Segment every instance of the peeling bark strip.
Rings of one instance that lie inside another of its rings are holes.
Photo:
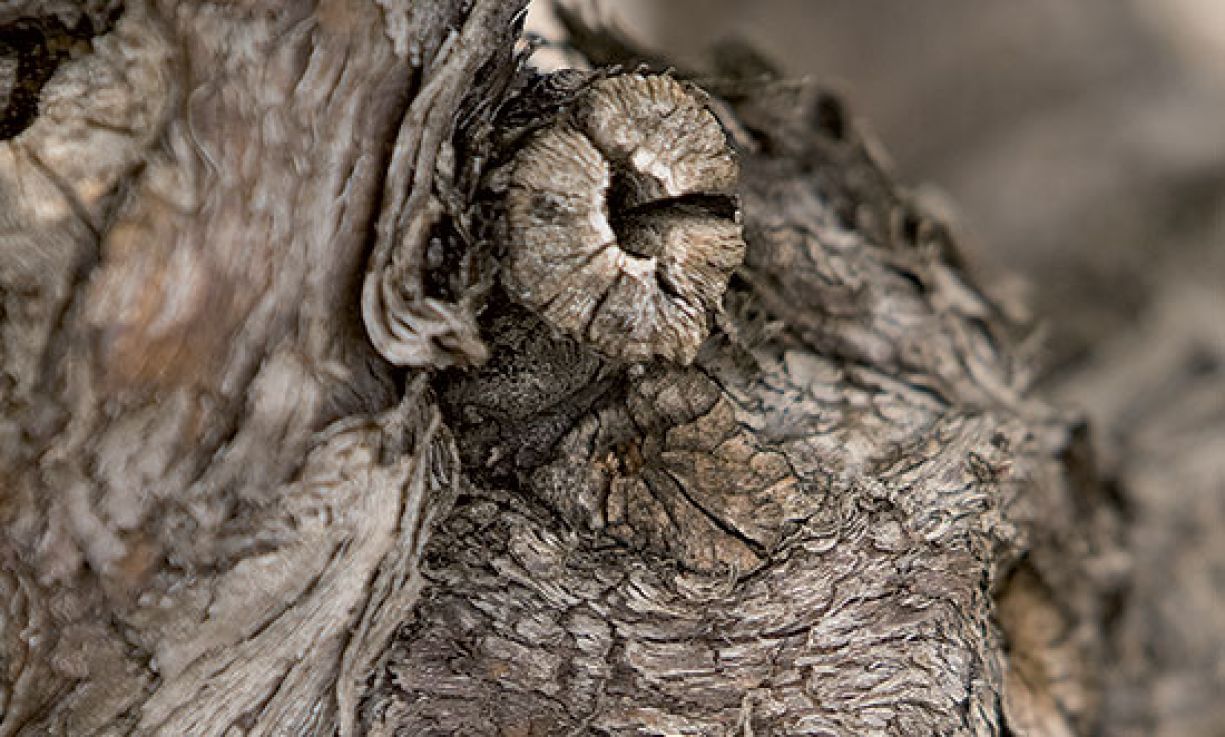
[[[1084,434],[1028,392],[1028,360],[1014,348],[1009,324],[957,269],[949,237],[892,185],[826,93],[781,78],[742,49],[702,85],[668,76],[612,35],[574,25],[574,38],[597,63],[649,68],[532,79],[513,52],[522,2],[357,0],[133,1],[87,55],[63,62],[42,88],[38,118],[0,147],[0,735],[1000,734],[1089,732],[1094,722],[1098,626],[1113,519],[1082,464]],[[539,199],[575,197],[614,234],[626,263],[652,263],[659,290],[640,314],[635,289],[550,262],[552,229],[573,230],[575,211],[545,218]],[[545,176],[552,156],[530,156],[562,139],[598,157],[572,192]],[[582,282],[605,301],[573,311],[532,290]],[[52,17],[58,1],[22,3],[26,16]]]

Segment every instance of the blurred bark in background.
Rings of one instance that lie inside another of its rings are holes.
[[[928,196],[947,204],[962,230],[961,243],[984,280],[1026,307],[1048,334],[1047,385],[1065,402],[1083,407],[1092,420],[1099,457],[1131,512],[1134,589],[1120,605],[1116,636],[1118,665],[1106,734],[1225,735],[1225,492],[1225,69],[1225,6],[1213,0],[986,3],[973,0],[902,4],[891,0],[671,0],[628,0],[602,12],[679,58],[698,59],[714,40],[739,36],[766,50],[794,74],[812,76],[842,89],[854,113],[876,132],[904,182],[934,186]]]

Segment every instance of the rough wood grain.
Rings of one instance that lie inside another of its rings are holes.
[[[353,733],[354,701],[396,620],[416,596],[416,555],[432,517],[446,510],[456,471],[446,432],[419,381],[398,398],[397,379],[368,343],[356,306],[373,221],[404,206],[388,183],[405,167],[418,173],[417,197],[430,197],[428,171],[386,145],[400,131],[434,140],[431,158],[451,135],[464,96],[479,89],[475,71],[484,64],[507,65],[518,7],[513,3],[403,3],[330,0],[319,3],[129,2],[113,31],[94,40],[93,53],[63,65],[46,85],[39,120],[0,149],[0,199],[3,203],[4,382],[0,460],[4,481],[5,668],[0,679],[0,734],[308,734]],[[424,95],[431,121],[416,119]]]
[[[1082,425],[1031,395],[1029,358],[1003,315],[962,275],[948,234],[890,181],[833,97],[809,84],[785,81],[746,49],[731,50],[700,84],[739,155],[746,253],[691,365],[615,359],[553,329],[501,287],[493,272],[507,254],[497,173],[544,115],[513,46],[521,3],[366,0],[218,3],[133,1],[88,55],[63,63],[43,90],[39,119],[0,149],[3,375],[0,382],[1,653],[0,734],[900,734],[1063,734],[1089,731],[1095,723],[1102,601],[1115,584],[1113,509],[1094,478]],[[594,63],[653,64],[610,34],[571,25]]]
[[[719,334],[706,343],[693,367],[627,365],[608,360],[495,294],[483,320],[492,358],[483,368],[440,375],[437,389],[470,475],[453,511],[425,551],[426,593],[397,639],[362,714],[372,734],[1000,734],[1071,734],[1091,731],[1096,717],[1102,592],[1116,585],[1117,572],[1100,562],[1113,554],[1114,517],[1086,465],[1083,428],[1029,395],[1026,359],[1013,347],[1004,318],[958,273],[949,239],[889,182],[832,99],[816,88],[768,77],[709,81],[740,144],[747,258],[727,295]],[[645,58],[600,35],[595,62],[632,64]]]

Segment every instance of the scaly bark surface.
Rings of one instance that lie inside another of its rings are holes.
[[[689,253],[683,234],[742,224],[744,256],[718,300],[726,275],[699,280],[708,336],[696,350],[608,353],[607,330],[636,328],[628,305],[596,331],[551,327],[547,307],[518,303],[499,270],[515,243],[505,212],[518,154],[540,130],[581,108],[574,91],[618,71],[534,79],[513,50],[521,2],[360,0],[211,3],[132,1],[44,83],[38,117],[0,148],[1,523],[0,734],[1002,734],[1070,734],[1091,731],[1097,714],[1102,603],[1116,585],[1114,511],[1095,478],[1082,425],[1030,393],[1031,358],[1005,318],[961,273],[950,236],[891,182],[836,100],[811,84],[787,81],[747,50],[727,49],[709,74],[691,74],[740,161],[737,194],[662,190],[648,209],[620,213],[614,185],[593,190],[648,260]],[[657,63],[613,35],[571,22],[574,38],[596,65]],[[21,12],[49,19],[56,4],[31,2]]]

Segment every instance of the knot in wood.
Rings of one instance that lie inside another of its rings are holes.
[[[718,306],[732,271],[742,262],[745,250],[735,194],[739,168],[723,129],[708,108],[701,92],[668,76],[630,74],[601,79],[584,89],[565,113],[535,135],[516,153],[507,196],[508,250],[502,281],[511,297],[539,313],[552,326],[611,357],[628,361],[645,361],[657,356],[688,365],[709,331],[711,313]]]

